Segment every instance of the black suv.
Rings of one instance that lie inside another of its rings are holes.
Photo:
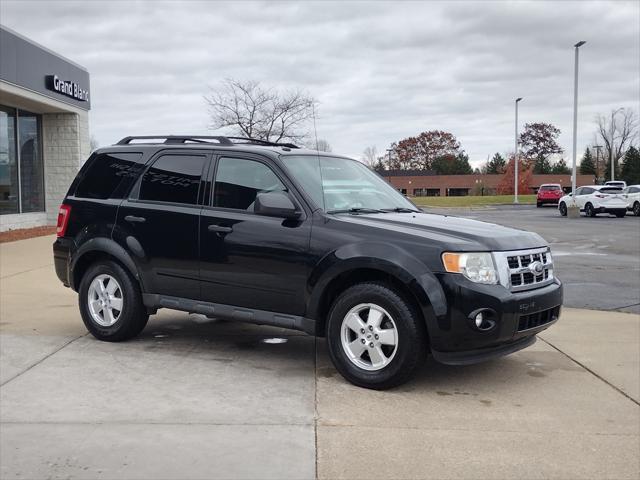
[[[149,315],[164,307],[220,318],[296,329],[327,338],[330,355],[339,373],[357,385],[381,390],[409,380],[428,352],[438,361],[450,364],[467,364],[514,352],[534,343],[536,334],[558,320],[563,288],[554,273],[549,247],[538,234],[456,217],[424,213],[361,162],[335,155],[300,149],[294,145],[228,137],[130,137],[93,153],[74,180],[58,214],[58,237],[53,247],[57,276],[79,294],[79,308],[86,327],[98,340],[121,341],[137,336],[146,325]]]

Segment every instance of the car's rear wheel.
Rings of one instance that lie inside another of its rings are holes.
[[[594,208],[591,203],[587,203],[585,206],[585,215],[588,217],[595,217],[596,215],[595,209]]]
[[[626,216],[626,209],[624,210],[619,210],[614,212],[616,217],[618,218],[622,218]]]
[[[423,319],[413,306],[391,287],[382,283],[362,283],[350,287],[337,298],[330,311],[327,324],[327,339],[330,356],[337,370],[350,382],[361,387],[376,389],[387,389],[408,381],[414,374],[426,356],[427,342]]]
[[[537,202],[536,205],[537,208],[541,208],[542,207],[542,203],[541,202]]]
[[[559,211],[562,217],[563,216],[567,216],[567,207],[565,203],[563,202],[561,202],[559,206]]]
[[[126,340],[135,337],[144,329],[148,320],[148,315],[143,304],[139,286],[131,276],[118,263],[111,261],[100,261],[90,266],[82,277],[79,290],[79,307],[84,324],[92,335],[100,340],[113,342]]]
[[[640,202],[636,201],[633,206],[633,212],[634,216],[640,216]]]

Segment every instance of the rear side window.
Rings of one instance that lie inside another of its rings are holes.
[[[598,191],[602,192],[600,193],[616,194],[622,193],[622,190],[618,188],[609,187],[609,188],[604,187],[606,188],[602,188]]]
[[[540,190],[543,191],[554,191],[562,189],[558,186],[554,185],[547,185],[545,186],[541,186]]]
[[[286,188],[272,170],[264,164],[256,161],[233,158],[221,158],[217,170],[214,188],[214,206],[225,208],[253,211],[254,202],[258,193],[274,191],[285,191]]]
[[[114,195],[119,187],[125,179],[129,179],[137,177],[143,166],[141,162],[142,157],[142,153],[108,153],[96,155],[77,187],[75,193],[75,197],[95,199],[122,198]]]
[[[187,204],[197,204],[201,178],[207,157],[203,155],[163,155],[157,159],[144,175],[140,185],[139,200],[156,201]]]

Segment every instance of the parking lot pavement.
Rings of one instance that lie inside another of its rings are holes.
[[[511,206],[511,205],[469,208],[423,208],[429,212],[456,215],[533,231],[541,235],[551,245],[557,275],[564,283],[565,305],[570,307],[603,310],[617,310],[625,312],[640,313],[640,218],[629,214],[623,219],[602,215],[592,218],[582,216],[578,219],[570,219],[560,216],[555,206],[547,206],[540,208],[530,205]]]
[[[79,316],[75,293],[61,286],[52,269],[51,236],[0,245],[0,447],[0,478],[120,478],[124,479],[233,478],[313,478],[315,474],[315,416],[314,339],[282,329],[213,321],[204,317],[165,310],[153,317],[140,337],[127,343],[100,343],[87,334]],[[276,343],[262,342],[277,337]]]
[[[357,388],[344,381],[331,366],[323,341],[282,329],[211,320],[168,310],[154,315],[139,339],[117,344],[100,342],[87,335],[77,310],[75,293],[61,286],[53,273],[50,256],[51,237],[0,245],[0,478],[162,478],[431,478],[637,478],[640,474],[640,379],[640,315],[565,309],[559,322],[546,331],[532,348],[482,364],[464,367],[443,366],[429,360],[415,380],[393,391],[377,392]]]

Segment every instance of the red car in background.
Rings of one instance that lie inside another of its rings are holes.
[[[537,197],[536,204],[538,208],[542,207],[545,204],[557,204],[564,193],[560,184],[542,184],[539,188],[537,193]]]

